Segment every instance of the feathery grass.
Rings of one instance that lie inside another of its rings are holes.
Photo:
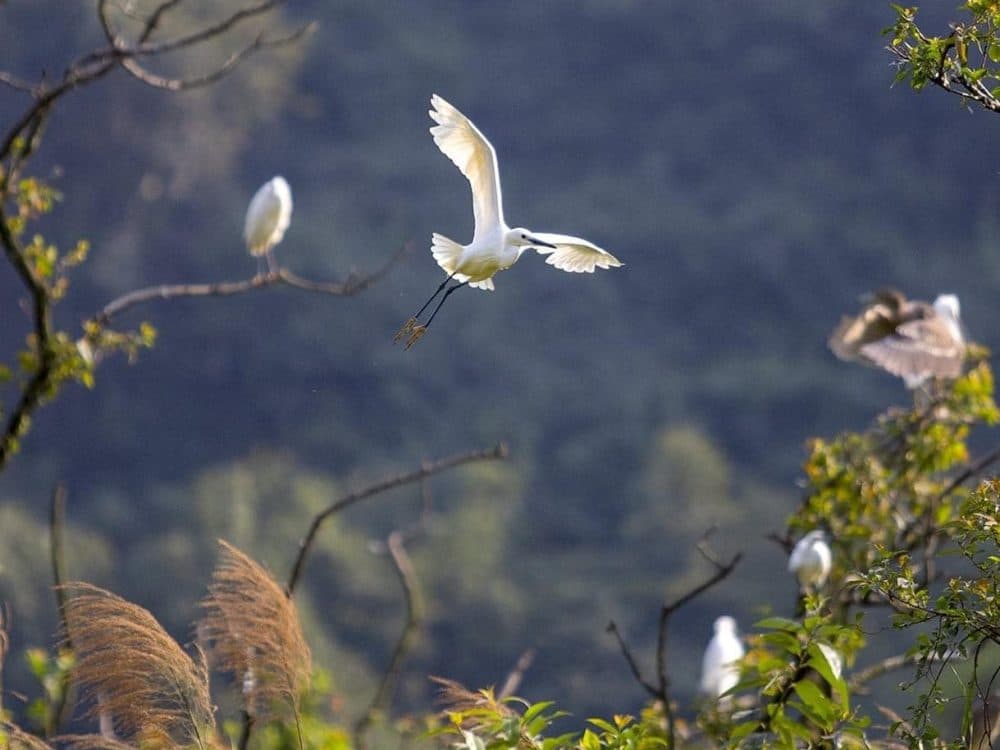
[[[5,721],[0,721],[0,749],[5,750],[53,750],[52,746],[39,737],[26,732],[16,725]]]
[[[299,698],[308,681],[311,670],[311,655],[302,632],[296,606],[284,590],[265,569],[232,545],[220,540],[220,560],[214,572],[208,595],[201,603],[204,613],[198,624],[198,631],[205,643],[210,662],[221,670],[232,674],[242,685],[248,715],[261,719],[280,718],[283,706],[289,708],[297,726],[299,717]]]
[[[78,582],[66,584],[64,589],[71,595],[65,605],[65,620],[76,656],[74,678],[80,683],[90,717],[105,711],[111,715],[117,733],[145,747],[166,748],[196,744],[204,750],[205,742],[202,731],[213,724],[213,711],[209,694],[207,667],[203,658],[196,662],[174,641],[147,610],[96,586]]]

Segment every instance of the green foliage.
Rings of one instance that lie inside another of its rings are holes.
[[[73,653],[67,648],[60,649],[54,654],[43,648],[30,648],[24,654],[32,675],[36,680],[41,689],[41,695],[30,702],[27,709],[27,717],[35,727],[46,737],[50,737],[56,733],[61,719],[59,713],[66,704],[70,682],[69,677],[75,661]]]
[[[877,548],[920,553],[941,524],[948,524],[966,490],[953,485],[950,471],[969,461],[967,442],[972,426],[994,424],[999,416],[993,397],[993,374],[987,363],[982,361],[951,385],[937,390],[927,403],[909,410],[891,409],[878,419],[874,427],[862,433],[845,433],[831,440],[813,438],[804,468],[810,492],[799,512],[789,520],[789,528],[800,534],[815,528],[827,528],[833,539],[835,567],[834,580],[843,580],[853,571],[866,571],[881,555]]]
[[[891,4],[896,16],[895,23],[883,32],[890,37],[890,48],[900,60],[896,81],[908,81],[915,90],[921,90],[930,82],[947,89],[960,88],[967,92],[964,96],[992,109],[997,110],[997,98],[1000,93],[1000,16],[996,2],[990,0],[971,0],[960,7],[967,17],[950,25],[951,33],[946,36],[931,36],[921,30],[916,21],[917,8]]]
[[[701,717],[707,734],[722,742],[737,744],[752,735],[767,735],[774,747],[793,749],[801,741],[817,744],[826,742],[843,733],[860,734],[868,722],[852,707],[844,669],[853,663],[854,656],[865,643],[859,627],[836,624],[829,613],[822,613],[823,600],[811,599],[808,615],[800,621],[777,617],[770,617],[755,624],[762,632],[751,639],[752,647],[743,662],[743,671],[739,690],[756,689],[760,697],[761,711],[748,720],[735,721],[724,712],[709,712]]]
[[[470,750],[622,750],[651,750],[668,746],[658,726],[645,717],[639,721],[628,715],[614,715],[610,721],[598,718],[589,718],[582,733],[573,732],[552,736],[544,736],[555,721],[568,715],[553,708],[553,703],[546,701],[532,703],[516,697],[498,699],[492,688],[471,692],[456,683],[446,683],[442,693],[446,704],[444,725],[431,732],[432,736],[456,737],[460,740],[452,746]]]

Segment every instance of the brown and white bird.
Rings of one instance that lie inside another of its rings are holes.
[[[957,296],[953,294],[940,294],[932,304],[907,298],[898,290],[887,288],[875,292],[862,312],[855,318],[845,317],[829,337],[828,344],[834,354],[842,360],[858,362],[883,369],[902,378],[909,389],[917,388],[931,378],[956,378],[961,375],[966,346],[965,338],[960,321],[960,308]]]

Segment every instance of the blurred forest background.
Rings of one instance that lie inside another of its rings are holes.
[[[972,338],[993,347],[1000,310],[1000,167],[992,155],[997,122],[986,112],[964,112],[955,98],[897,88],[881,29],[894,20],[887,3],[711,3],[591,0],[505,3],[297,0],[279,14],[289,29],[316,18],[320,29],[302,44],[254,57],[217,87],[176,95],[153,91],[120,73],[66,98],[33,165],[66,196],[46,224],[46,237],[66,246],[86,236],[94,250],[56,316],[68,328],[126,290],[157,283],[247,278],[256,270],[240,239],[244,210],[255,189],[276,173],[289,179],[296,203],[291,227],[277,253],[287,267],[315,279],[375,269],[408,240],[416,250],[379,284],[355,298],[338,299],[279,289],[229,299],[170,301],[129,312],[128,322],[152,321],[158,344],[131,366],[120,356],[101,363],[93,391],[70,385],[55,408],[40,410],[20,454],[0,477],[0,598],[12,608],[14,649],[45,644],[57,627],[46,550],[48,496],[57,480],[69,483],[69,571],[148,607],[183,641],[216,556],[215,538],[225,538],[284,576],[311,515],[343,491],[430,458],[507,440],[512,458],[432,480],[435,521],[413,551],[429,612],[419,645],[405,668],[401,705],[428,706],[432,673],[480,686],[500,681],[527,647],[538,649],[520,692],[585,715],[641,705],[644,698],[604,626],[613,618],[644,657],[652,654],[658,606],[706,574],[694,543],[715,523],[720,554],[747,554],[736,574],[676,616],[671,671],[681,697],[695,690],[700,657],[716,615],[734,614],[746,628],[765,607],[790,616],[796,593],[780,547],[765,539],[795,507],[805,438],[863,427],[886,404],[910,399],[896,378],[835,361],[824,345],[828,332],[864,291],[890,283],[921,299],[955,291]],[[586,277],[557,273],[532,256],[496,279],[496,293],[457,293],[424,339],[409,352],[391,344],[392,335],[441,279],[428,250],[432,230],[467,242],[472,230],[467,183],[430,140],[427,100],[436,91],[479,124],[498,150],[508,219],[539,230],[578,233],[615,253],[627,267]],[[349,511],[324,531],[299,596],[317,663],[329,667],[346,715],[367,700],[400,628],[404,609],[393,571],[367,544],[418,517],[420,494],[412,487]],[[0,67],[32,80],[101,43],[91,2],[11,0],[0,7]],[[0,362],[24,346],[23,289],[7,266],[0,268]],[[933,28],[954,13],[953,3],[927,2],[920,15]],[[12,119],[25,95],[0,87],[0,120]],[[177,17],[216,12],[215,3],[186,3]],[[177,73],[207,61],[183,55]],[[11,658],[14,687],[26,670]]]

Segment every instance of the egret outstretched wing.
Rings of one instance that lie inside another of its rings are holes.
[[[546,263],[564,271],[578,273],[592,273],[597,268],[607,269],[624,265],[614,255],[582,238],[558,234],[532,232],[533,237],[555,246],[555,248],[536,246],[535,248],[540,254],[547,255]]]
[[[431,99],[433,109],[429,111],[430,117],[438,124],[429,129],[440,150],[456,165],[469,181],[472,190],[475,225],[474,243],[482,233],[502,226],[502,213],[501,194],[496,154],[491,144],[475,125],[456,108],[435,93]]]
[[[863,346],[860,352],[875,363],[891,373],[917,382],[931,376],[955,378],[961,374],[964,352],[964,342],[955,340],[947,322],[938,316],[909,321],[898,326],[894,334]]]

